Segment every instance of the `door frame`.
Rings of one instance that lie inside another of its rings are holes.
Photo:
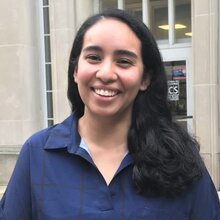
[[[185,61],[186,63],[186,87],[187,107],[187,114],[186,118],[180,120],[182,121],[186,121],[187,123],[187,127],[188,131],[192,133],[193,131],[193,120],[194,110],[193,82],[193,75],[192,56],[192,48],[190,47],[177,47],[173,48],[161,48],[160,51],[162,58],[163,62],[180,61]]]

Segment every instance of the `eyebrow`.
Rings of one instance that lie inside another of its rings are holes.
[[[137,54],[131,51],[127,50],[116,50],[115,53],[115,55],[123,55],[131,57],[137,59],[138,58]]]
[[[123,55],[131,57],[135,59],[139,58],[138,57],[137,54],[129,50],[119,49],[121,50],[118,50],[114,51],[114,54],[117,55]],[[93,46],[88,46],[83,49],[83,53],[84,52],[92,51],[103,52],[103,49],[102,48],[98,46],[95,46],[91,45]]]
[[[101,52],[102,51],[101,47],[97,46],[88,46],[84,48],[83,47],[83,52],[92,51],[100,51]]]

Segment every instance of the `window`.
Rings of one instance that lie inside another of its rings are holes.
[[[100,10],[103,10],[109,8],[117,8],[118,4],[117,5],[117,0],[103,0],[101,1],[100,2]]]
[[[183,42],[187,42],[191,40],[192,33],[191,28],[191,4],[190,0],[186,0],[182,1],[178,0],[179,1],[175,0],[175,18],[176,26],[175,30],[176,42],[180,42],[179,43]],[[177,25],[179,25],[179,28],[177,28]]]
[[[143,16],[142,13],[143,15],[142,6],[142,1],[138,0],[128,0],[124,1],[124,9],[133,13],[138,17],[139,17],[139,19],[143,20]]]
[[[191,0],[109,0],[111,1],[104,0],[100,0],[100,10],[108,8],[121,8],[129,11],[137,15],[151,30],[159,45],[167,45],[172,46],[176,44],[183,43],[190,43],[192,34],[191,29]]]
[[[150,2],[150,24],[150,28],[154,36],[159,43],[168,43],[169,36],[168,32],[169,28],[168,23],[168,0],[162,0],[158,1],[152,0]]]
[[[49,4],[48,0],[44,0],[43,3],[43,11],[44,29],[44,37],[45,55],[45,65],[46,83],[46,90],[47,108],[47,120],[48,126],[54,125],[53,124],[54,121],[53,116],[53,101],[52,84],[52,80],[51,61],[51,57],[50,38],[50,34],[49,15]]]

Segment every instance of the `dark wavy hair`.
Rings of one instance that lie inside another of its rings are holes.
[[[82,25],[76,35],[71,52],[69,61],[68,78],[68,98],[71,104],[72,110],[76,112],[77,116],[80,117],[84,114],[84,104],[80,97],[77,86],[73,79],[73,75],[74,71],[77,67],[78,60],[82,47],[85,33],[91,27],[104,17],[116,19],[128,25],[141,42],[141,51],[144,68],[144,76],[150,78],[150,84],[147,90],[138,93],[133,106],[132,120],[127,139],[128,141],[128,148],[130,153],[134,159],[133,176],[133,182],[138,192],[145,196],[174,196],[184,191],[192,183],[202,176],[204,168],[204,164],[199,153],[199,146],[196,140],[192,137],[182,128],[176,123],[173,120],[167,97],[167,80],[161,56],[157,45],[153,36],[145,24],[133,15],[125,11],[117,9],[111,9],[89,17]]]

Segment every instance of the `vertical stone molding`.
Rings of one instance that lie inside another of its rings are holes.
[[[70,107],[67,98],[67,76],[68,64],[69,56],[75,34],[81,24],[87,17],[93,13],[94,8],[93,1],[89,0],[83,0],[85,1],[77,0],[74,1],[70,0],[64,0],[60,1],[54,0],[50,0],[49,8],[50,10],[50,20],[51,42],[52,73],[53,100],[54,102],[53,106],[54,110],[54,123],[62,121],[66,116],[70,114]]]
[[[7,184],[8,179],[14,166],[18,153],[24,141],[33,133],[42,128],[42,115],[41,94],[42,88],[40,68],[39,57],[39,22],[38,13],[39,7],[36,1],[28,0],[1,0],[0,15],[0,26],[1,30],[0,39],[0,58],[1,62],[0,69],[1,78],[0,95],[1,98],[0,107],[1,112],[0,117],[0,157],[1,161],[0,176],[0,188]]]
[[[194,126],[196,135],[201,145],[201,153],[209,171],[215,183],[217,189],[219,189],[219,153],[220,149],[219,142],[219,115],[218,102],[219,104],[218,84],[219,70],[217,66],[219,65],[218,41],[219,19],[218,0],[192,0],[192,12],[193,42],[193,54],[194,66],[193,71],[194,79],[193,83],[194,87]]]
[[[50,22],[51,44],[51,51],[52,73],[52,89],[53,95],[54,123],[62,121],[66,116],[70,114],[70,107],[67,98],[67,75],[69,55],[74,37],[76,28],[75,19],[76,21],[75,1],[69,0],[64,0],[60,1],[54,0],[50,0],[49,8],[50,16]]]

